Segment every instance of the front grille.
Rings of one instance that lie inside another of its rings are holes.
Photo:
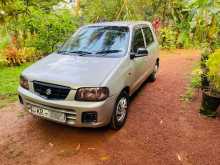
[[[48,99],[59,100],[64,100],[66,98],[70,91],[70,88],[68,87],[58,85],[47,83],[36,81],[33,82],[34,91],[39,95],[43,97]]]

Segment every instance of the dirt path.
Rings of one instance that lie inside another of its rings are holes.
[[[193,64],[198,58],[196,51],[176,51],[162,56],[161,63],[161,68],[158,79],[155,83],[149,83],[145,84],[133,99],[131,105],[127,122],[124,128],[117,132],[105,128],[97,129],[83,129],[73,128],[56,124],[51,122],[35,118],[24,112],[17,103],[11,105],[0,110],[0,165],[31,165],[39,165],[52,164],[61,165],[82,165],[107,164],[112,165],[137,164],[143,165],[147,164],[152,165],[156,164],[177,165],[207,165],[209,164],[216,165],[220,164],[220,119],[209,119],[199,115],[198,111],[200,103],[200,95],[192,103],[187,104],[180,101],[180,95],[184,94],[188,75],[191,71]]]

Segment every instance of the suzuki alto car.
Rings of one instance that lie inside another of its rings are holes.
[[[111,22],[105,23],[92,24],[82,27],[74,34],[70,38],[59,50],[40,60],[31,66],[24,70],[20,77],[20,85],[18,89],[19,97],[20,101],[28,111],[34,115],[63,124],[78,127],[99,127],[109,125],[114,129],[120,129],[124,124],[127,117],[129,101],[129,97],[148,79],[155,81],[159,66],[159,45],[155,34],[149,22]]]

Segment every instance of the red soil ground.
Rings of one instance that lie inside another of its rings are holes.
[[[42,119],[38,119],[23,111],[17,102],[0,110],[0,165],[47,165],[88,165],[103,164],[112,165],[137,164],[143,165],[147,164],[152,165],[162,164],[171,165],[220,165],[220,118],[210,119],[200,115],[198,112],[200,106],[201,96],[197,95],[191,104],[180,101],[180,96],[185,93],[185,88],[189,80],[189,75],[195,62],[199,59],[198,52],[191,50],[178,50],[173,52],[162,52],[161,65],[161,69],[156,83],[146,83],[133,98],[131,104],[127,122],[125,126],[120,131],[116,132],[106,128],[94,129],[74,128],[53,123]]]

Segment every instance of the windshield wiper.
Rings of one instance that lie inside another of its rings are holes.
[[[104,50],[102,51],[96,52],[96,54],[105,54],[103,55],[108,54],[115,53],[122,52],[122,50]]]
[[[72,53],[79,54],[81,56],[89,54],[93,54],[91,52],[83,51],[71,51],[68,53]]]
[[[70,53],[79,54],[81,56],[89,54],[93,54],[91,52],[83,51],[63,51],[61,50],[56,53],[61,54],[72,54]]]
[[[68,51],[64,51],[60,50],[56,52],[59,54],[64,54],[68,53]]]

